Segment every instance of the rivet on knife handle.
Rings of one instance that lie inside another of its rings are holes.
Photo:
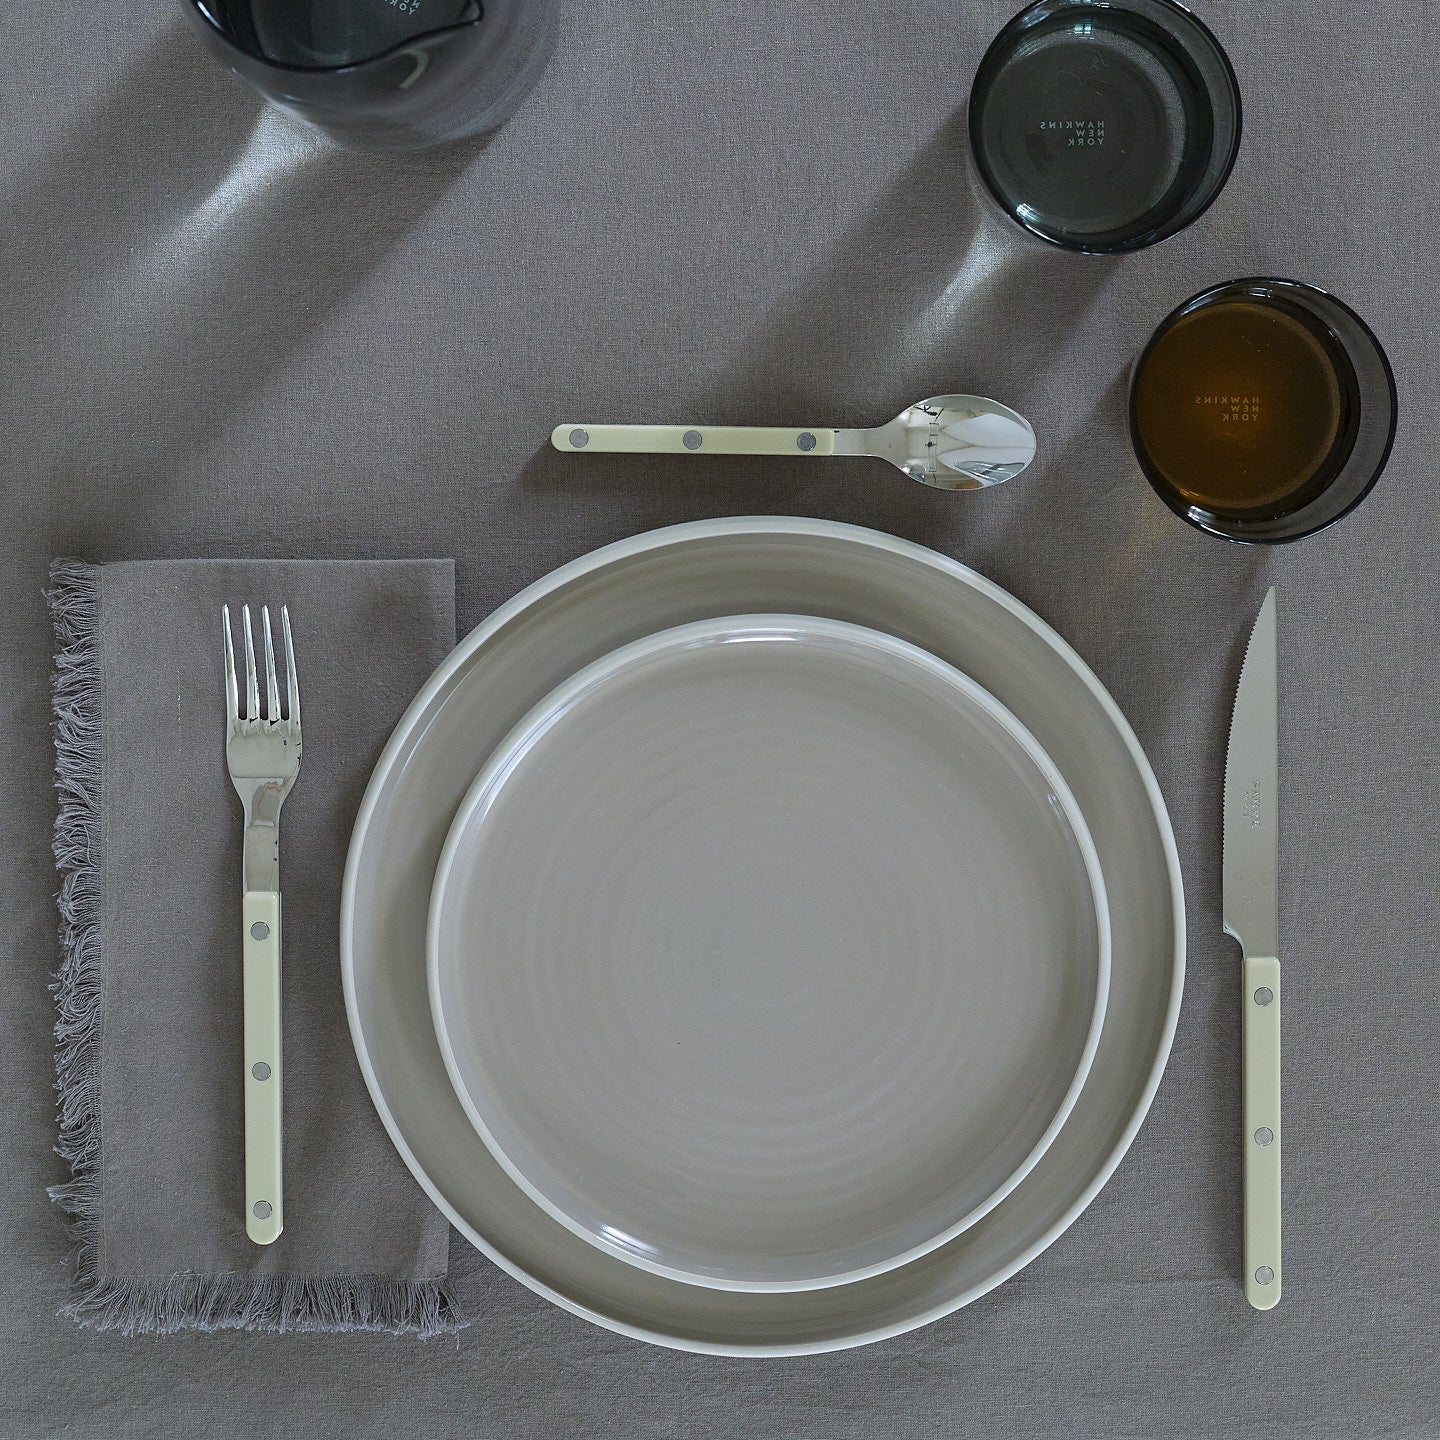
[[[1243,961],[1242,1017],[1244,1164],[1244,1257],[1246,1297],[1259,1310],[1271,1309],[1280,1299],[1282,1279],[1281,1242],[1281,1008],[1280,967],[1277,959],[1257,957]]]

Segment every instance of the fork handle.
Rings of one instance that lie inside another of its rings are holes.
[[[246,1233],[254,1243],[266,1245],[278,1239],[283,1227],[282,1147],[281,913],[281,897],[277,891],[245,891],[242,900],[243,946],[243,986]]]

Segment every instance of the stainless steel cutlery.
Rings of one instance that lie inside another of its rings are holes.
[[[1276,591],[1267,594],[1251,634],[1234,704],[1224,783],[1223,929],[1242,946],[1242,1053],[1244,1177],[1244,1277],[1247,1298],[1256,1309],[1272,1309],[1281,1296],[1281,995],[1278,953],[1277,700]]]
[[[242,899],[245,1137],[245,1214],[247,1235],[258,1244],[271,1244],[283,1230],[281,957],[281,901],[279,867],[279,819],[282,806],[299,773],[302,747],[300,698],[288,609],[280,609],[286,677],[283,706],[268,606],[261,609],[265,689],[261,698],[250,606],[243,606],[243,707],[228,605],[222,608],[227,702],[226,755],[229,775],[243,805]]]
[[[551,444],[560,451],[738,455],[780,455],[793,457],[870,456],[887,460],[912,479],[942,490],[970,490],[989,487],[1013,478],[1028,466],[1036,453],[1035,432],[1023,415],[997,402],[973,395],[949,394],[912,404],[886,424],[868,430],[809,427],[561,424],[552,431]]]
[[[283,1230],[280,812],[299,774],[302,750],[300,695],[288,609],[280,609],[284,680],[282,687],[268,606],[259,609],[259,656],[250,605],[242,608],[239,659],[228,606],[222,610],[227,702],[226,758],[244,813],[242,876],[246,1231],[257,1244],[271,1244]],[[1267,595],[1252,631],[1234,704],[1224,784],[1223,928],[1242,945],[1244,1258],[1246,1296],[1255,1309],[1270,1309],[1282,1292],[1281,1223],[1280,998],[1277,887],[1277,794],[1276,602],[1273,588]]]

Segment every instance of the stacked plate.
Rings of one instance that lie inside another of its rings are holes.
[[[470,635],[432,678],[396,729],[365,796],[347,867],[341,928],[346,997],[357,1053],[382,1119],[414,1174],[458,1229],[503,1267],[551,1300],[607,1327],[684,1349],[773,1354],[835,1349],[895,1334],[958,1308],[1012,1274],[1068,1227],[1113,1171],[1148,1108],[1173,1036],[1183,964],[1183,907],[1172,835],[1154,780],[1132,733],[1096,679],[1058,637],[1006,593],[938,554],[878,533],[825,522],[763,518],[706,522],[645,534],[572,563],[523,592]]]

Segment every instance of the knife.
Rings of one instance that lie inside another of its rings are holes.
[[[1223,929],[1242,945],[1242,1058],[1244,1186],[1244,1270],[1246,1297],[1254,1308],[1267,1311],[1278,1303],[1281,1293],[1281,996],[1278,954],[1277,695],[1276,591],[1272,586],[1266,595],[1250,637],[1233,708],[1224,784],[1223,869]]]

